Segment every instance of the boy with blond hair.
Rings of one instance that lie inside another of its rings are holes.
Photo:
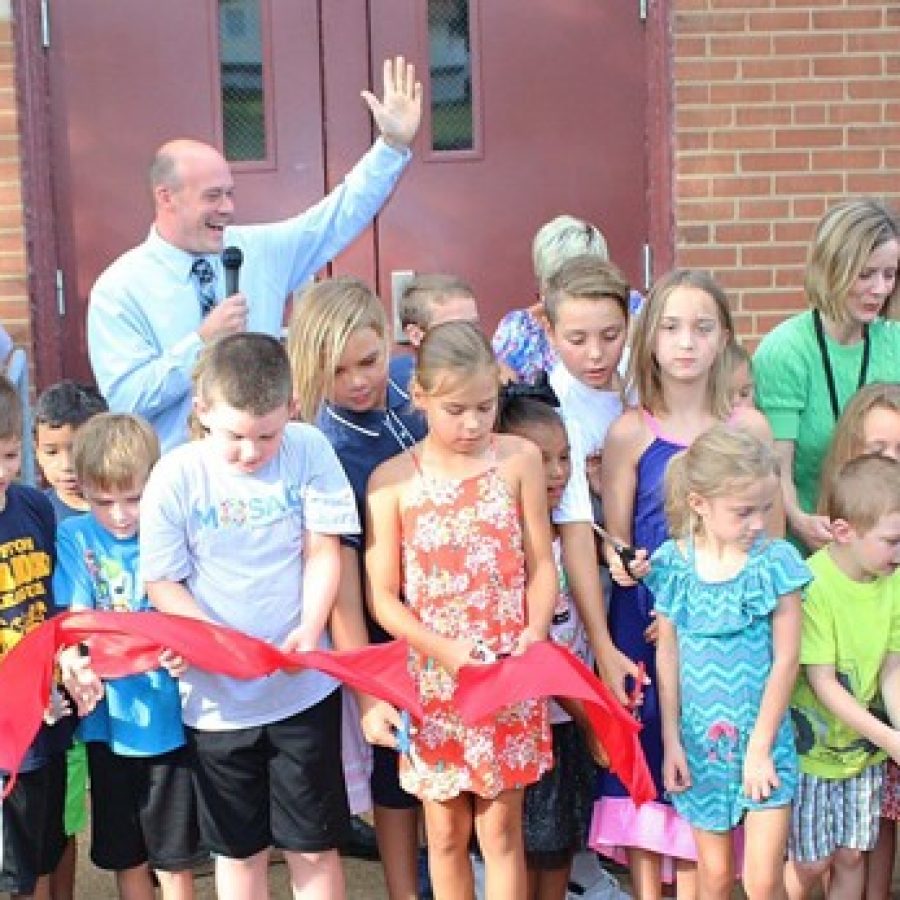
[[[99,868],[115,872],[120,900],[152,900],[155,874],[165,900],[189,900],[193,895],[191,866],[205,857],[199,853],[194,794],[185,750],[178,685],[173,675],[181,670],[180,660],[167,650],[160,657],[160,669],[100,683],[74,647],[61,654],[63,672],[80,671],[66,683],[81,706],[97,705],[81,722],[78,734],[87,746],[91,789],[91,859]],[[139,505],[146,481],[160,454],[158,439],[149,424],[134,415],[102,413],[80,426],[73,443],[74,471],[90,512],[66,519],[59,527],[57,537],[58,566],[53,582],[60,604],[77,609],[138,613],[149,609],[141,571],[138,537]]]
[[[791,900],[808,897],[824,873],[830,871],[828,897],[862,897],[864,882],[863,853],[873,848],[878,833],[884,763],[887,755],[900,763],[900,584],[895,574],[900,562],[900,463],[886,457],[868,455],[849,461],[837,474],[828,511],[834,540],[806,560],[814,575],[803,604],[801,671],[791,701],[800,765],[800,779],[793,806],[786,881]],[[877,711],[883,698],[888,721]]]

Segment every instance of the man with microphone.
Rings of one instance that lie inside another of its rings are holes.
[[[160,147],[149,172],[156,214],[147,241],[123,254],[102,273],[92,289],[88,311],[88,347],[93,373],[112,411],[138,413],[156,428],[164,451],[185,441],[191,404],[190,375],[201,346],[219,336],[243,330],[280,334],[286,298],[361,233],[383,205],[410,158],[409,145],[416,133],[421,116],[422,91],[412,66],[399,57],[384,63],[384,99],[362,92],[381,135],[339,186],[312,208],[283,222],[234,227],[234,183],[228,164],[216,148],[194,140],[173,140]]]

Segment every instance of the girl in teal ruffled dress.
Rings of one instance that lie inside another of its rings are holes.
[[[779,486],[778,461],[772,449],[748,432],[724,424],[713,427],[670,462],[666,475],[666,510],[672,537],[655,552],[645,581],[655,596],[659,629],[657,665],[663,732],[663,780],[678,813],[690,823],[697,846],[699,895],[707,900],[730,897],[735,877],[732,830],[744,823],[743,883],[749,898],[784,897],[783,861],[798,767],[787,706],[798,668],[801,623],[800,590],[812,576],[792,544],[765,536],[765,521],[776,501]]]

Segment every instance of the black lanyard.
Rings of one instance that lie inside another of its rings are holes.
[[[837,423],[841,412],[832,368],[825,339],[821,316],[818,310],[813,310],[812,314],[816,336],[820,352],[830,398],[834,418]],[[870,351],[870,342],[868,325],[863,325],[863,351],[856,391],[860,389],[866,382],[868,371]]]

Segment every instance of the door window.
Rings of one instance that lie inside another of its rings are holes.
[[[471,0],[428,0],[428,15],[431,141],[433,151],[462,151],[474,149],[474,131],[472,61]]]
[[[222,143],[226,158],[230,161],[242,162],[267,160],[270,143],[267,125],[271,118],[268,110],[263,47],[263,18],[260,0],[219,0],[219,66],[222,119]]]

